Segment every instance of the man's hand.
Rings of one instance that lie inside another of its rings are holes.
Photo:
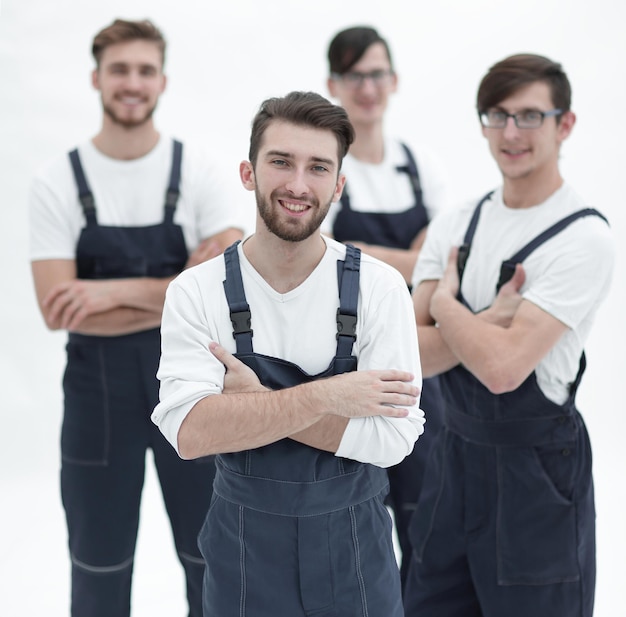
[[[260,382],[256,374],[246,365],[236,358],[220,345],[214,342],[210,342],[209,347],[212,354],[225,366],[226,370],[224,381],[223,393],[227,394],[231,394],[247,392],[260,392],[269,391]]]
[[[187,262],[184,268],[189,268],[208,260],[221,254],[222,251],[218,242],[212,239],[206,239],[195,249],[189,257]]]
[[[478,315],[487,322],[506,328],[509,327],[514,317],[523,298],[519,291],[525,281],[525,273],[522,264],[516,264],[514,275],[506,284],[501,287],[494,301],[490,307]]]
[[[415,376],[407,372],[392,369],[388,370],[355,371],[303,384],[302,388],[312,388],[311,399],[316,399],[327,414],[343,416],[347,418],[373,416],[407,417],[408,411],[402,407],[410,407],[416,404],[420,389],[412,383]],[[253,371],[218,344],[212,341],[208,346],[212,353],[226,368],[223,394],[262,392],[270,391],[262,385]]]
[[[63,282],[53,287],[43,301],[43,307],[47,314],[47,322],[55,327],[71,331],[76,329],[84,319],[90,315],[107,311],[117,307],[114,300],[112,286],[105,281],[92,281],[80,279],[75,279]]]
[[[446,268],[442,277],[439,281],[431,297],[430,304],[430,312],[433,318],[437,321],[437,307],[439,303],[446,302],[451,298],[456,299],[459,289],[460,284],[457,267],[458,247],[452,247],[449,254]]]
[[[420,389],[412,383],[415,376],[405,371],[391,369],[389,370],[374,370],[349,372],[312,383],[321,386],[324,400],[323,406],[327,413],[349,418],[374,416],[401,417],[408,417],[408,410],[404,408],[416,405]]]

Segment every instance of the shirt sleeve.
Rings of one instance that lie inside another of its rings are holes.
[[[523,297],[541,308],[572,329],[576,329],[584,319],[594,312],[609,292],[615,260],[615,249],[613,237],[607,224],[601,219],[594,217],[586,217],[573,224],[554,238],[552,243],[547,243],[530,256],[525,263],[526,269],[539,272],[523,292]]]
[[[372,370],[397,369],[409,371],[414,375],[414,384],[421,388],[422,381],[416,325],[411,299],[403,280],[398,275],[399,280],[394,289],[386,293],[380,302],[370,299],[362,312],[365,316],[360,332],[362,339],[359,349],[358,370]],[[412,452],[415,443],[424,430],[424,412],[420,409],[419,402],[408,410],[410,415],[405,418],[370,417],[350,419],[335,455],[383,467],[388,467],[397,464]]]
[[[83,219],[75,192],[71,197],[55,189],[41,177],[35,177],[31,184],[28,196],[29,222],[29,253],[31,261],[54,259],[75,259],[76,243]],[[57,182],[62,183],[66,178],[59,178]]]
[[[157,377],[160,381],[160,401],[153,411],[151,418],[178,453],[178,433],[181,425],[187,414],[198,401],[210,395],[221,393],[223,388],[224,367],[210,352],[208,347],[211,340],[217,340],[203,314],[202,298],[197,291],[197,286],[193,277],[181,275],[169,285],[164,306],[161,329],[162,352]]]

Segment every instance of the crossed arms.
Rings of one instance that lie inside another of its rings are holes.
[[[160,323],[166,288],[172,278],[144,278],[89,280],[76,279],[76,260],[60,259],[32,261],[32,270],[36,293],[41,313],[48,328],[52,330],[64,329],[84,334],[103,336],[117,336],[157,327]],[[238,230],[231,228],[204,240],[189,258],[185,268],[190,267],[219,254],[242,235]]]
[[[287,437],[319,449],[336,452],[350,418],[377,416],[400,418],[408,416],[407,407],[416,405],[419,390],[412,382],[414,376],[407,372],[397,370],[375,371],[356,371],[272,392],[261,385],[254,372],[217,344],[211,343],[210,348],[215,357],[225,365],[226,371],[223,394],[206,397],[197,402],[185,418],[178,433],[178,448],[182,458],[195,458],[214,453],[239,451],[266,445]]]
[[[515,390],[535,369],[541,360],[557,342],[567,329],[566,325],[534,304],[522,298],[519,291],[525,280],[525,274],[521,265],[517,266],[514,277],[502,287],[491,307],[475,315],[456,299],[459,283],[456,265],[457,249],[453,248],[450,253],[447,267],[440,281],[429,280],[421,282],[414,291],[413,296],[423,373],[426,378],[441,373],[461,363],[493,393],[498,394]]]

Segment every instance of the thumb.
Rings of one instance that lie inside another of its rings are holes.
[[[525,281],[525,277],[526,277],[524,269],[521,263],[517,263],[515,269],[515,271],[509,283],[517,292],[521,288]]]
[[[209,349],[216,359],[218,359],[227,369],[232,368],[237,361],[235,357],[231,354],[224,348],[216,342],[210,342],[209,345]]]

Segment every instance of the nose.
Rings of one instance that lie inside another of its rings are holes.
[[[513,138],[518,136],[519,130],[515,123],[515,119],[509,116],[506,120],[506,124],[503,129],[503,133],[506,138]]]
[[[126,74],[126,78],[125,83],[126,87],[131,90],[138,90],[141,85],[141,77],[138,71],[131,70]]]
[[[290,174],[287,182],[285,185],[285,189],[295,196],[299,196],[306,195],[309,191],[309,190],[304,169],[294,168]]]
[[[363,92],[368,93],[375,92],[377,89],[374,79],[371,75],[364,75],[359,85],[359,89],[363,94]]]

